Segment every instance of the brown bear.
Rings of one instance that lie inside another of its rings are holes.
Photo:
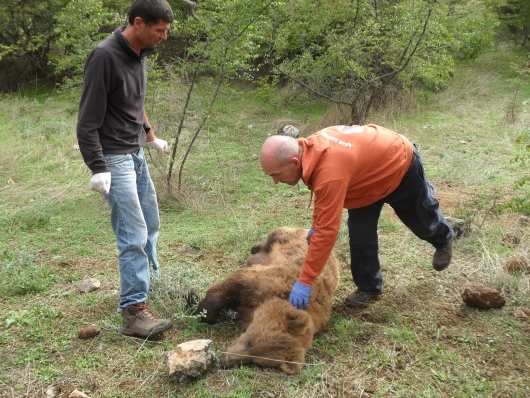
[[[308,229],[298,228],[280,227],[270,233],[265,243],[254,246],[245,266],[237,270],[224,280],[211,286],[204,298],[199,303],[195,313],[202,314],[201,320],[210,324],[215,324],[221,310],[230,309],[237,312],[236,321],[245,332],[220,357],[222,367],[231,367],[238,364],[252,363],[267,367],[278,367],[287,374],[298,373],[302,369],[306,352],[311,346],[314,334],[322,330],[329,320],[331,309],[331,301],[340,279],[338,262],[332,253],[322,272],[314,283],[307,310],[297,310],[288,301],[292,286],[300,275],[308,245],[306,239]]]

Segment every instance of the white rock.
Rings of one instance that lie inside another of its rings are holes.
[[[86,394],[76,389],[74,389],[70,395],[67,397],[72,398],[89,398]]]
[[[46,398],[52,398],[56,397],[60,394],[61,390],[58,386],[51,386],[46,390],[45,395],[46,393]]]
[[[216,357],[213,351],[211,351],[212,340],[195,340],[179,344],[176,350],[169,352],[168,357],[169,376],[174,381],[188,383],[203,375],[212,367]]]
[[[94,278],[90,278],[85,280],[80,284],[79,289],[82,292],[86,293],[99,289],[101,285],[100,281]]]

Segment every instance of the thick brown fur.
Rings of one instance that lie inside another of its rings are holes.
[[[236,321],[245,332],[221,355],[221,364],[225,367],[230,367],[240,363],[254,363],[261,366],[278,367],[287,374],[297,373],[302,369],[306,351],[312,344],[313,335],[322,330],[329,320],[331,309],[331,300],[339,282],[339,271],[338,262],[332,253],[321,274],[316,280],[310,297],[307,311],[296,309],[289,304],[288,299],[293,285],[299,276],[307,251],[308,246],[306,241],[307,229],[280,227],[270,233],[265,243],[253,247],[245,266],[237,270],[226,279],[211,286],[204,298],[199,302],[196,314],[207,312],[200,320],[215,325],[221,309],[231,309],[237,312]]]

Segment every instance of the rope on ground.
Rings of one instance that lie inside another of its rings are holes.
[[[312,364],[304,362],[297,362],[278,359],[275,359],[257,356],[247,355],[244,354],[230,353],[222,351],[221,354],[234,355],[244,357],[254,358],[285,363],[296,364],[308,366],[313,366],[324,365],[326,364],[322,362],[320,363],[314,363]]]

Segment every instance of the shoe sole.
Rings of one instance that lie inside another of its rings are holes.
[[[368,307],[370,303],[377,299],[380,295],[381,294],[378,294],[364,301],[348,302],[347,299],[344,299],[343,302],[345,305],[351,308],[364,308]]]
[[[352,308],[364,308],[368,307],[370,302],[365,302],[353,303],[349,303],[345,301],[344,302],[344,303],[347,307]]]
[[[158,329],[156,328],[148,334],[126,329],[121,328],[121,334],[128,336],[135,337],[139,337],[146,338],[155,336],[164,332],[172,328],[173,326],[172,324],[168,326],[161,327]]]
[[[437,267],[433,265],[433,269],[439,272],[444,270],[447,269],[450,264],[448,264],[446,265],[441,267]]]

